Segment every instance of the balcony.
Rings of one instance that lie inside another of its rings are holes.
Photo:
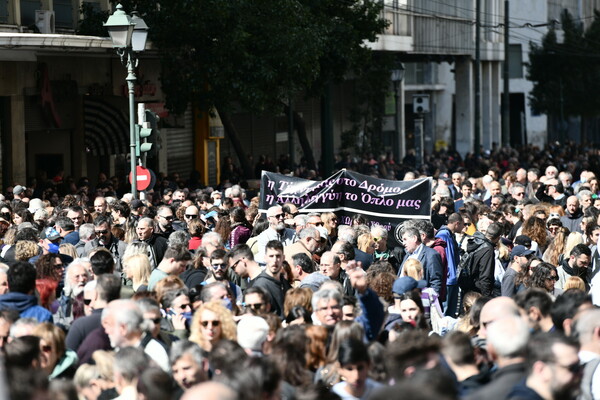
[[[439,55],[443,56],[466,55],[473,55],[475,48],[475,17],[474,2],[470,0],[455,0],[450,2],[425,0],[383,0],[384,7],[383,16],[390,24],[384,33],[380,35],[377,42],[368,44],[372,49],[380,51],[402,52],[418,55]],[[482,25],[489,26],[497,24],[501,21],[503,12],[501,0],[482,0]],[[503,38],[492,29],[482,29],[482,40],[481,44],[483,58],[493,58]]]
[[[49,34],[57,33],[66,34],[74,34],[79,21],[82,17],[80,11],[83,4],[89,4],[96,10],[110,10],[110,5],[109,0],[0,0],[0,32],[40,33]]]

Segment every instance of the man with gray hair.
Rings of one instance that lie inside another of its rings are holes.
[[[292,266],[292,256],[299,253],[305,254],[312,258],[313,254],[319,249],[320,241],[321,237],[319,231],[313,226],[307,226],[299,232],[298,236],[299,240],[294,243],[284,247],[284,252],[285,260]]]
[[[113,365],[113,369],[115,388],[119,395],[116,399],[122,400],[129,399],[134,399],[138,398],[137,385],[139,378],[144,371],[151,366],[151,361],[147,354],[142,350],[134,347],[125,347],[116,353]]]
[[[366,340],[374,340],[377,336],[383,324],[385,313],[384,308],[376,293],[368,287],[366,279],[366,272],[362,270],[354,261],[347,271],[352,286],[355,291],[360,307],[363,312],[354,320],[363,326]],[[314,293],[312,298],[313,318],[314,323],[329,327],[333,327],[338,322],[342,320],[343,315],[342,310],[343,300],[341,291],[337,289],[331,289],[323,286],[320,290]]]
[[[95,239],[95,229],[94,225],[90,223],[86,223],[81,226],[79,230],[79,242],[75,246],[78,256],[78,257],[82,257],[84,253],[84,248],[87,243]]]
[[[168,247],[167,241],[165,238],[154,233],[154,220],[145,216],[139,220],[136,227],[136,233],[139,240],[144,242],[150,246],[150,250],[149,257],[151,264],[154,268],[161,262],[165,252]]]
[[[208,360],[202,355],[202,349],[196,343],[185,340],[180,340],[173,343],[170,353],[170,361],[172,374],[173,378],[184,392],[193,386],[208,380]]]
[[[222,236],[216,232],[208,232],[203,235],[202,240],[202,246],[206,251],[206,256],[211,257],[213,252],[218,249],[222,249],[224,248]]]
[[[491,382],[468,395],[465,400],[477,400],[483,398],[493,400],[504,400],[515,385],[525,378],[525,350],[530,336],[528,324],[519,316],[513,315],[508,315],[489,324],[487,328],[487,352],[496,363],[497,369],[492,376]]]
[[[146,333],[149,327],[144,319],[143,314],[139,306],[133,300],[114,300],[102,311],[102,325],[109,338],[111,346],[115,349],[122,349],[129,346],[140,348],[165,371],[169,373],[170,367],[168,355],[164,347],[155,339],[150,334]]]
[[[265,252],[267,243],[273,240],[276,240],[280,242],[285,246],[292,244],[295,233],[295,231],[285,226],[284,219],[285,215],[281,206],[277,205],[274,205],[267,210],[267,218],[270,226],[264,231],[258,235],[257,240],[258,252],[256,255],[255,260],[259,263],[265,265]]]
[[[581,363],[585,365],[583,375],[581,387],[583,399],[600,399],[600,309],[586,309],[578,318],[575,323],[575,331],[579,340],[580,348],[578,355]]]
[[[85,258],[76,258],[67,268],[65,275],[66,278],[62,294],[58,300],[59,304],[59,308],[55,316],[55,323],[64,326],[68,328],[73,321],[85,315],[84,308],[84,287],[91,278],[89,272],[91,265],[89,259]]]

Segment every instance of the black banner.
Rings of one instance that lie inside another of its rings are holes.
[[[400,237],[396,227],[404,221],[410,219],[430,219],[432,179],[428,178],[409,181],[395,181],[376,178],[345,170],[341,170],[324,181],[314,181],[263,171],[261,176],[260,209],[263,213],[271,206],[288,202],[295,204],[301,212],[335,212],[341,224],[351,225],[351,217],[355,214],[362,214],[370,220],[371,226],[380,225],[388,231],[390,245],[397,246]]]

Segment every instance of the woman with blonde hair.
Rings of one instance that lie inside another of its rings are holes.
[[[582,278],[581,278],[577,276],[571,276],[566,279],[563,289],[565,291],[572,289],[575,290],[579,290],[583,292],[586,292],[586,288],[585,283]]]
[[[337,216],[332,212],[325,212],[321,214],[321,220],[324,222],[324,226],[327,230],[330,243],[334,243],[337,239],[337,230],[339,223]]]
[[[231,312],[219,302],[214,301],[202,304],[194,314],[191,325],[191,331],[189,340],[196,343],[204,350],[210,352],[215,344],[223,339],[231,340],[235,341],[237,337],[237,328]]]
[[[127,279],[131,279],[133,284],[132,285],[134,292],[142,292],[148,290],[148,282],[151,272],[151,267],[149,259],[146,254],[136,254],[124,259],[123,264],[123,271]]]
[[[373,255],[375,251],[375,243],[373,239],[373,236],[369,233],[365,233],[358,236],[357,241],[357,245],[358,249],[370,255]]]
[[[567,237],[570,233],[569,229],[565,227],[559,227],[556,232],[554,238],[544,253],[542,258],[544,262],[550,263],[554,265],[559,265],[561,255],[563,254],[565,250]]]
[[[73,260],[77,258],[78,258],[77,250],[76,250],[75,246],[69,243],[63,243],[59,245],[59,253],[65,255],[71,256]]]
[[[74,351],[66,349],[65,340],[65,334],[59,327],[50,323],[43,323],[38,325],[33,329],[32,334],[40,338],[41,360],[41,368],[47,373],[50,380],[61,378],[72,379],[76,372],[78,359],[77,355]]]
[[[40,253],[40,249],[39,245],[35,242],[28,240],[19,240],[15,245],[15,259],[18,261],[27,261],[31,258],[36,256]]]
[[[564,247],[564,251],[559,257],[559,261],[556,265],[560,265],[564,259],[568,259],[573,248],[579,244],[584,244],[584,238],[582,234],[578,232],[571,232],[567,237],[566,242]]]

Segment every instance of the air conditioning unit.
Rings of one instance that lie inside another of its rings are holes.
[[[55,12],[48,10],[35,10],[35,24],[36,26],[42,34],[51,34],[55,33]]]

